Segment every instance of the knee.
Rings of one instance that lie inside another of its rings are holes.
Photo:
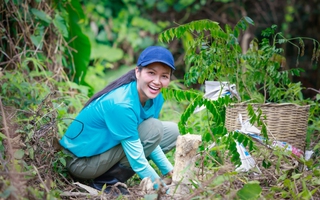
[[[140,138],[141,141],[150,140],[154,141],[155,143],[159,143],[161,140],[163,136],[163,125],[160,120],[153,118],[149,118],[141,123],[138,128],[138,130]]]
[[[170,136],[170,137],[172,141],[173,142],[175,143],[177,139],[177,138],[180,134],[179,129],[177,123],[173,122],[167,122],[166,127]]]
[[[176,145],[176,143],[177,139],[180,134],[179,129],[177,124],[173,122],[163,122],[164,128],[164,136],[163,140],[160,145],[163,151],[166,153],[173,149]]]
[[[172,133],[173,137],[175,140],[176,142],[178,135],[179,137],[180,133],[177,123],[171,122],[172,123],[171,127],[172,125],[172,130],[171,135]]]

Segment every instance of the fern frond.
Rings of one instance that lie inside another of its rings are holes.
[[[195,110],[197,107],[202,105],[203,103],[203,97],[199,95],[190,103],[181,116],[179,123],[178,122],[179,129],[182,134],[186,134],[185,126],[187,122],[191,115],[193,115]]]
[[[189,23],[172,28],[168,29],[160,34],[159,39],[160,42],[168,42],[176,38],[178,39],[182,37],[186,32],[195,32],[199,33],[204,31],[208,31],[212,32],[214,30],[218,30],[222,31],[221,27],[220,27],[218,22],[213,21],[206,19],[202,20],[199,20],[193,21]]]
[[[183,90],[168,88],[163,88],[162,91],[162,93],[165,99],[171,100],[175,100],[179,102],[184,101],[194,101],[192,100],[196,98],[200,95],[201,97],[203,94],[196,92],[192,90]]]

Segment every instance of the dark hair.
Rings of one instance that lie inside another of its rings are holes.
[[[136,81],[135,69],[133,69],[131,70],[119,78],[112,82],[103,89],[97,93],[92,96],[86,103],[83,108],[83,109],[87,106],[93,101],[103,95],[113,90],[131,82]],[[138,66],[138,71],[141,71],[143,67],[143,66]],[[173,71],[170,67],[171,70],[170,75],[172,75]],[[166,66],[168,65],[164,64],[162,65],[166,65]]]
[[[115,89],[131,82],[136,81],[135,70],[136,69],[133,69],[131,70],[119,78],[109,84],[103,89],[97,93],[92,96],[86,103],[83,108],[84,108],[90,104],[93,101],[103,95],[110,92],[111,91]],[[138,67],[139,72],[142,68],[143,67]]]

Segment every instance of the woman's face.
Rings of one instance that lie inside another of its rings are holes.
[[[162,63],[157,62],[149,65],[145,67],[144,66],[140,72],[137,66],[136,70],[137,84],[137,88],[141,104],[144,106],[145,102],[149,99],[154,99],[160,92],[161,88],[166,87],[168,86],[170,82],[171,68],[166,65]]]

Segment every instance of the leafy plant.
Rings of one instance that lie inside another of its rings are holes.
[[[317,61],[319,57],[319,42],[311,38],[295,38],[287,39],[280,33],[275,33],[277,27],[273,26],[262,32],[263,39],[259,42],[256,38],[252,41],[248,50],[243,52],[237,39],[241,31],[247,30],[248,25],[253,25],[253,21],[247,17],[243,17],[233,29],[227,24],[223,30],[216,21],[204,20],[195,21],[165,30],[158,39],[163,42],[167,42],[177,39],[182,39],[185,49],[185,61],[189,69],[184,78],[186,87],[196,83],[203,84],[206,80],[213,81],[228,82],[235,85],[241,97],[241,101],[261,103],[272,102],[279,103],[288,102],[300,104],[310,104],[314,109],[318,107],[316,102],[303,99],[301,83],[292,83],[291,77],[300,75],[303,69],[295,68],[289,70],[285,68],[285,59],[282,55],[283,51],[280,46],[284,43],[289,43],[298,49],[297,64],[299,57],[303,55],[304,47],[303,40],[311,40],[314,44],[313,58],[311,62]],[[179,128],[182,134],[189,133],[202,135],[205,143],[201,148],[203,152],[209,151],[211,155],[207,153],[205,159],[217,161],[217,155],[221,158],[226,152],[231,157],[231,161],[236,165],[241,165],[240,157],[236,149],[236,141],[248,146],[250,151],[255,147],[253,141],[245,135],[235,132],[228,132],[224,126],[225,107],[236,101],[227,97],[221,97],[214,101],[206,99],[201,92],[172,89],[164,90],[165,97],[170,100],[190,102],[181,115],[179,123]],[[270,170],[273,163],[276,174],[286,173],[281,169],[284,162],[289,162],[286,158],[290,155],[279,149],[277,149],[265,156],[262,165]],[[238,198],[243,199],[251,198],[255,199],[262,195],[259,183],[248,183],[237,193]],[[249,103],[248,112],[251,124],[257,124],[261,130],[263,137],[268,139],[266,126],[263,122],[264,115],[261,111],[255,111]],[[290,190],[281,197],[307,198],[315,192],[305,188],[297,197]],[[197,115],[196,124],[194,111],[196,107],[206,105],[208,115]],[[205,144],[215,143],[218,148],[206,149]],[[312,113],[309,119],[314,119],[318,114]],[[276,162],[269,160],[271,156],[277,158]],[[295,188],[294,184],[287,184],[289,188]],[[215,150],[217,154],[212,154],[211,150]],[[299,41],[298,46],[292,41]],[[247,190],[256,192],[248,194]],[[199,127],[198,123],[205,126]],[[202,119],[207,122],[201,123]],[[216,166],[209,164],[208,166]]]
[[[89,63],[91,48],[90,42],[88,38],[82,31],[80,25],[79,27],[79,22],[84,21],[85,17],[79,1],[73,0],[66,3],[66,8],[65,13],[68,17],[68,30],[69,36],[68,41],[70,41],[70,47],[75,50],[71,52],[72,64],[70,67],[74,75],[75,76],[71,78],[76,82],[85,85],[84,78],[87,71],[87,67]],[[66,36],[66,31],[64,32]]]
[[[275,33],[276,25],[269,28],[262,32],[263,39],[260,43],[256,40],[253,40],[248,51],[243,53],[237,38],[241,32],[247,29],[248,25],[254,25],[253,21],[248,17],[243,17],[236,25],[233,29],[227,24],[224,31],[217,22],[206,20],[195,21],[166,30],[160,35],[159,40],[163,42],[168,42],[174,39],[182,39],[189,38],[184,42],[186,50],[185,57],[186,64],[190,66],[190,70],[185,75],[185,84],[188,86],[195,83],[203,84],[205,80],[225,81],[236,84],[239,93],[241,97],[242,101],[247,101],[263,103],[268,101],[277,102],[281,102],[297,100],[302,100],[301,92],[301,88],[298,83],[291,83],[289,76],[294,75],[298,76],[302,70],[300,68],[287,70],[282,66],[286,59],[280,54],[284,51],[276,45],[288,42],[298,48],[302,56],[303,49],[303,39],[308,39],[314,41],[314,51],[313,60],[319,59],[319,42],[311,38],[297,38],[287,39],[280,33]],[[299,40],[300,47],[294,44],[292,40]],[[270,44],[268,37],[273,36]],[[188,34],[194,37],[183,37]]]

